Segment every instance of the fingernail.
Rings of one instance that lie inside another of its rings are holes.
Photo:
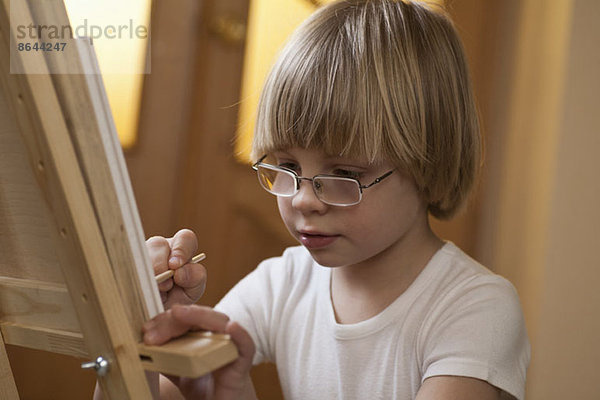
[[[180,259],[177,257],[171,257],[169,260],[169,265],[173,267],[179,267],[180,265]]]

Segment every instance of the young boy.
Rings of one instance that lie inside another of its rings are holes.
[[[255,396],[249,376],[250,365],[269,360],[276,363],[286,399],[474,399],[523,398],[529,347],[518,296],[510,283],[479,265],[451,243],[440,240],[429,227],[428,214],[447,219],[460,207],[473,184],[480,162],[479,126],[462,46],[449,19],[438,8],[413,1],[375,0],[341,1],[320,9],[299,28],[282,52],[268,78],[260,102],[253,150],[260,184],[277,198],[280,213],[290,233],[303,245],[287,249],[282,256],[264,261],[226,295],[214,310],[196,306],[176,306],[145,325],[145,342],[161,343],[194,327],[230,333],[240,351],[239,360],[199,381],[173,378],[186,397],[251,398]],[[148,244],[156,264],[176,269],[195,252],[195,236],[184,230],[171,239]],[[161,288],[175,296],[202,285],[203,280],[197,267],[189,263],[182,268],[197,276],[186,282],[181,274]]]

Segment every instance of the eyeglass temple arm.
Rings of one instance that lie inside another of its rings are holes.
[[[258,165],[268,156],[266,154],[262,156],[257,162],[252,165],[252,169],[256,170],[258,169]]]
[[[362,190],[370,187],[380,182],[384,179],[386,178],[393,173],[393,170],[392,170],[377,178],[374,181],[369,184],[360,186]]]

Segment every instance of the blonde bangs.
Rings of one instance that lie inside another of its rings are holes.
[[[372,162],[383,158],[401,162],[399,166],[404,167],[419,154],[425,155],[420,149],[404,146],[407,142],[402,125],[407,126],[413,123],[399,120],[404,116],[396,114],[391,100],[384,98],[390,94],[384,82],[386,78],[377,74],[381,70],[373,67],[374,55],[376,64],[383,65],[383,55],[370,54],[375,46],[382,51],[377,31],[369,38],[362,32],[369,27],[368,15],[359,15],[349,19],[347,15],[361,11],[347,8],[333,12],[328,6],[327,13],[317,12],[298,29],[282,52],[267,79],[260,101],[254,137],[252,157],[256,159],[273,151],[292,147],[317,148],[328,154],[361,158]],[[354,23],[356,19],[363,21],[358,26]]]

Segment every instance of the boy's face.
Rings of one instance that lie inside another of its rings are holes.
[[[362,201],[356,205],[345,207],[327,205],[317,198],[310,182],[303,180],[298,193],[292,197],[278,197],[278,206],[285,225],[293,236],[309,250],[315,260],[323,266],[335,267],[351,265],[370,260],[383,253],[412,242],[423,232],[423,227],[427,225],[427,217],[426,206],[419,196],[415,185],[412,180],[396,169],[391,175],[379,183],[363,191]],[[327,156],[318,150],[294,148],[273,153],[276,164],[294,170],[299,176],[311,178],[319,174],[330,174],[357,177],[362,185],[368,184],[395,167],[390,164],[371,165],[361,160]]]

